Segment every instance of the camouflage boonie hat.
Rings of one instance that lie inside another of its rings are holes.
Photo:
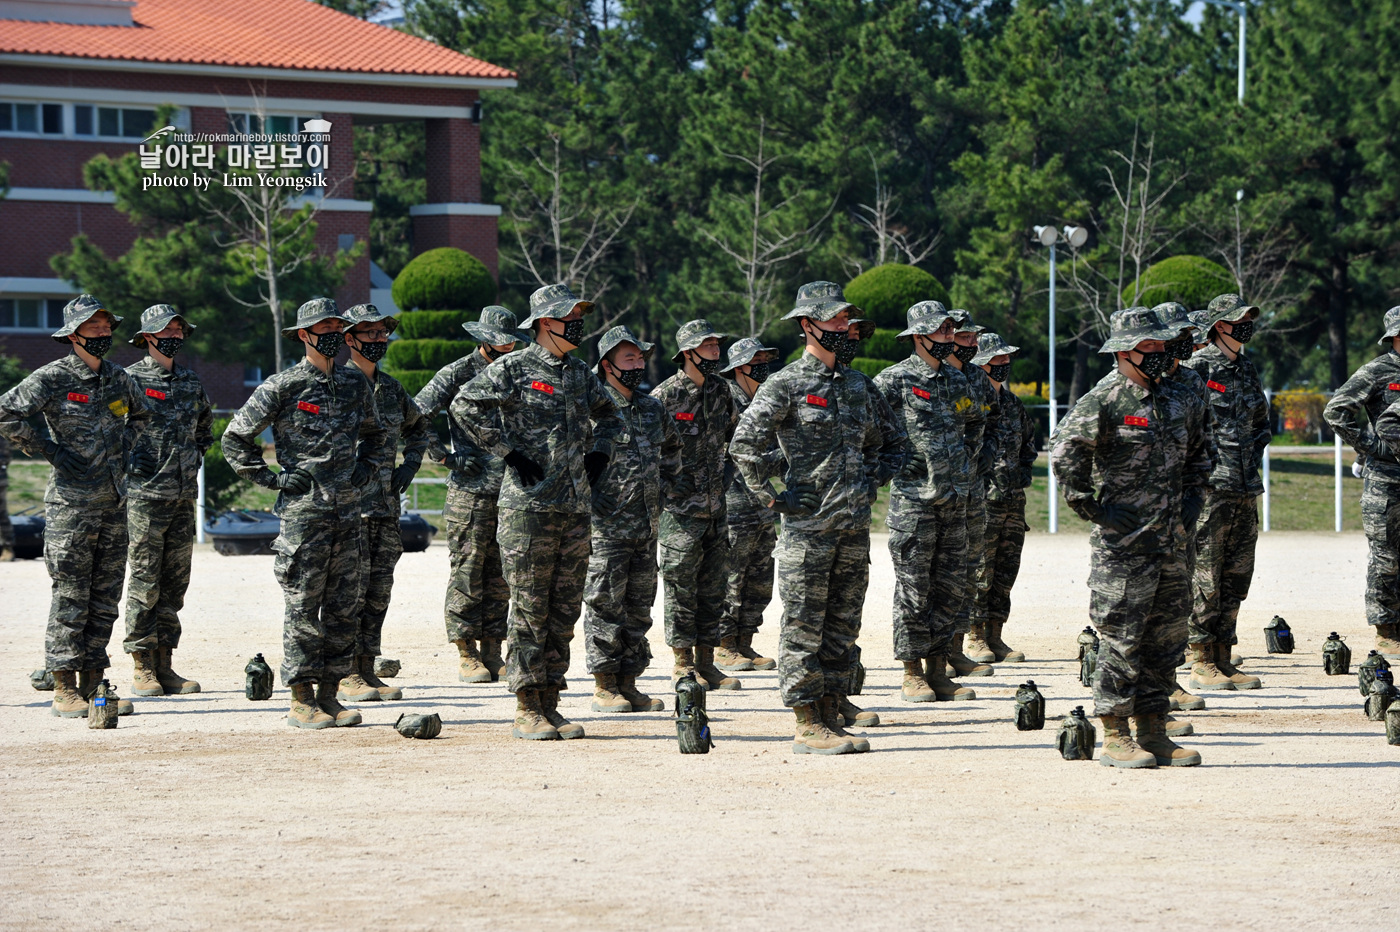
[[[1206,327],[1207,331],[1218,322],[1233,322],[1243,319],[1246,315],[1252,320],[1257,319],[1261,310],[1256,306],[1248,304],[1239,294],[1223,294],[1212,299],[1207,308]]]
[[[361,324],[384,322],[387,330],[391,333],[397,329],[399,322],[397,318],[380,312],[376,305],[370,304],[360,304],[347,309],[343,315],[348,330]]]
[[[855,305],[845,299],[842,287],[833,282],[819,281],[805,284],[799,288],[795,308],[781,319],[787,320],[808,317],[821,322],[829,321],[843,310],[855,309]]]
[[[599,340],[597,345],[599,360],[595,367],[595,371],[600,378],[604,377],[602,366],[603,361],[611,351],[621,344],[629,342],[637,346],[643,354],[645,360],[650,358],[655,348],[655,344],[643,341],[634,334],[626,326],[620,325],[609,329]]]
[[[172,321],[179,319],[183,325],[187,335],[197,327],[183,317],[177,309],[167,304],[158,304],[147,308],[141,314],[139,330],[128,342],[135,347],[146,348],[145,335],[158,333],[170,325]]]
[[[950,317],[956,322],[955,333],[981,333],[987,329],[984,327],[973,323],[970,312],[964,309],[953,309],[948,312]]]
[[[333,299],[326,297],[318,297],[310,300],[299,307],[295,324],[282,328],[282,335],[293,338],[298,330],[310,328],[321,321],[333,319],[347,321],[346,317],[339,312],[337,304]]]
[[[1189,312],[1188,317],[1193,329],[1192,339],[1195,345],[1205,345],[1208,341],[1208,329],[1206,325],[1207,311],[1203,310],[1194,310]]]
[[[1383,336],[1377,343],[1383,345],[1387,343],[1394,337],[1400,334],[1400,306],[1396,306],[1387,311],[1384,316],[1385,332]]]
[[[946,320],[952,319],[950,313],[941,302],[932,300],[916,303],[907,310],[907,328],[896,336],[899,340],[910,341],[914,335],[930,335],[936,333]]]
[[[856,340],[863,341],[869,339],[874,333],[876,329],[876,323],[872,320],[860,318],[854,318],[849,320],[848,337],[854,336]]]
[[[1001,355],[1013,356],[1018,353],[1020,348],[1006,343],[1000,335],[991,331],[983,331],[978,338],[978,354],[970,361],[976,365],[989,365],[992,358]]]
[[[771,354],[776,359],[777,348],[764,346],[758,338],[748,337],[737,341],[728,348],[728,365],[722,369],[722,373],[731,373],[739,367],[754,361],[754,357],[760,354]]]
[[[462,324],[463,329],[474,339],[481,343],[496,346],[517,342],[530,342],[531,338],[527,332],[517,327],[517,319],[513,312],[503,306],[494,305],[483,308],[478,321],[469,321]]]
[[[79,295],[66,304],[63,310],[63,325],[51,335],[54,340],[62,344],[68,344],[66,337],[76,332],[79,326],[86,322],[99,312],[107,312],[111,318],[114,327],[124,319],[111,313],[92,295],[84,293]]]
[[[575,307],[582,306],[582,312],[586,317],[594,308],[594,303],[578,298],[566,284],[552,284],[536,290],[530,297],[530,314],[519,327],[528,330],[537,320],[545,318],[560,319],[568,316]]]
[[[1177,338],[1181,332],[1189,330],[1194,332],[1195,324],[1191,317],[1191,313],[1187,307],[1179,302],[1165,302],[1152,308],[1153,313],[1157,316],[1159,322],[1165,327],[1173,328],[1178,331]]]
[[[1111,332],[1109,337],[1099,349],[1100,354],[1134,350],[1141,342],[1152,340],[1167,341],[1179,335],[1179,330],[1162,324],[1153,310],[1141,306],[1124,309],[1114,312],[1110,319]]]
[[[680,365],[685,351],[698,348],[705,340],[713,337],[721,340],[729,338],[733,335],[717,332],[708,321],[703,319],[698,319],[684,323],[677,329],[676,336],[678,351],[670,358],[673,363]]]

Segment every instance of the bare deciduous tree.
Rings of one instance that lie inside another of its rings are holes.
[[[931,255],[944,238],[941,230],[916,236],[909,227],[896,220],[900,199],[883,183],[878,162],[873,153],[866,149],[872,163],[875,186],[874,205],[859,203],[851,213],[852,220],[874,234],[875,242],[873,266],[881,266],[901,255],[907,265],[917,265]],[[865,264],[860,257],[843,257],[842,262],[854,277],[865,270]]]

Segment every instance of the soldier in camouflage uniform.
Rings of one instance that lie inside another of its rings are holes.
[[[389,338],[398,325],[398,319],[382,313],[371,303],[350,307],[344,314],[349,326],[346,341],[351,351],[349,365],[358,369],[373,385],[373,400],[380,426],[386,432],[388,446],[375,478],[364,486],[361,508],[361,535],[359,547],[361,595],[356,613],[355,670],[341,681],[338,699],[357,702],[403,699],[402,690],[385,683],[374,673],[374,663],[381,650],[381,633],[391,596],[395,568],[404,550],[399,522],[401,497],[418,471],[431,439],[430,424],[398,380],[379,370],[378,363],[386,354]],[[395,456],[399,442],[403,441],[403,463],[395,466]]]
[[[773,555],[777,539],[776,515],[754,496],[730,460],[727,465],[728,472],[726,502],[729,555],[728,576],[721,629],[721,646],[733,635],[737,645],[733,653],[726,648],[715,664],[725,670],[776,669],[776,660],[759,655],[752,647],[753,638],[762,624],[763,614],[772,598],[775,565]],[[778,351],[751,337],[737,341],[728,348],[728,364],[721,372],[731,380],[728,385],[737,412],[743,413],[758,388],[770,375]],[[781,452],[775,447],[772,452],[774,475],[780,475]]]
[[[502,459],[476,447],[465,428],[450,412],[450,405],[463,388],[493,362],[530,340],[529,334],[517,328],[517,317],[504,306],[488,306],[482,310],[478,321],[464,322],[463,327],[479,345],[475,351],[441,369],[416,397],[416,402],[426,419],[447,411],[452,453],[434,439],[430,456],[451,468],[443,514],[451,566],[444,611],[447,638],[459,651],[459,680],[468,683],[491,683],[506,673],[501,648],[506,638],[510,592],[503,574],[497,534],[498,524],[497,504],[505,468]]]
[[[506,466],[499,502],[498,540],[512,604],[508,629],[508,678],[518,704],[512,734],[518,738],[540,740],[583,737],[584,729],[558,713],[559,692],[565,688],[572,638],[581,603],[589,558],[591,499],[624,428],[613,401],[585,362],[569,355],[583,341],[586,315],[594,304],[578,299],[566,285],[557,284],[538,289],[530,298],[530,315],[522,326],[533,331],[530,346],[495,361],[461,391],[451,405],[452,417],[463,426],[476,447],[502,458]]]
[[[952,644],[956,619],[969,595],[967,573],[967,505],[974,477],[966,420],[974,405],[964,374],[946,362],[953,356],[955,322],[940,301],[923,301],[907,310],[907,327],[897,338],[913,342],[915,354],[879,373],[874,382],[908,435],[908,455],[893,483],[888,516],[889,547],[895,574],[893,629],[895,658],[905,665],[900,698],[909,702],[974,699],[974,690],[957,686],[946,674],[945,657]]]
[[[1013,358],[1020,348],[1006,343],[1000,335],[989,331],[978,335],[978,353],[971,362],[985,371],[996,392],[999,415],[992,429],[992,445],[995,455],[987,487],[987,521],[983,555],[977,580],[974,624],[982,626],[987,644],[997,662],[1024,662],[1024,654],[1009,647],[1001,636],[1010,612],[1012,590],[1019,571],[1027,524],[1025,518],[1026,490],[1031,484],[1036,452],[1033,425],[1020,399],[1007,388]]]
[[[181,636],[180,612],[189,583],[194,543],[198,478],[205,453],[212,444],[212,406],[196,373],[172,360],[194,328],[170,305],[158,304],[144,310],[139,331],[129,342],[146,351],[147,357],[125,370],[153,416],[136,447],[144,464],[130,473],[127,512],[130,576],[125,616],[126,630],[125,651],[132,655],[135,670],[133,688],[137,696],[199,693],[200,683],[181,676],[172,669],[172,656]]]
[[[1180,330],[1163,326],[1149,308],[1138,307],[1117,311],[1111,318],[1111,334],[1099,352],[1114,353],[1118,366],[1074,404],[1052,438],[1051,463],[1070,509],[1091,523],[1090,613],[1101,639],[1093,699],[1105,733],[1101,764],[1122,768],[1199,765],[1201,755],[1177,746],[1166,733],[1166,717],[1175,680],[1174,668],[1185,641],[1191,594],[1186,565],[1187,531],[1200,511],[1210,470],[1205,438],[1204,405],[1195,395],[1160,380],[1170,361],[1163,348]],[[1130,716],[1136,729],[1136,741],[1127,724]]]
[[[392,437],[381,427],[374,403],[374,386],[353,366],[335,366],[335,359],[344,345],[344,328],[348,322],[331,298],[310,299],[298,309],[296,323],[282,331],[305,344],[306,357],[297,365],[273,375],[261,384],[228,425],[221,441],[225,458],[238,475],[265,488],[280,490],[274,510],[282,519],[280,536],[274,541],[274,571],[285,598],[283,680],[293,694],[286,723],[294,727],[316,729],[357,725],[363,720],[359,712],[344,708],[336,698],[340,681],[354,672],[360,576],[361,505],[366,486],[375,481],[392,453]],[[273,473],[266,464],[258,436],[270,426],[281,472]]]
[[[0,562],[10,562],[14,560],[14,549],[15,541],[13,529],[8,510],[7,496],[8,492],[8,470],[11,459],[10,441],[0,433]]]
[[[991,676],[995,671],[988,663],[996,658],[986,641],[984,627],[980,622],[974,629],[973,615],[976,604],[977,581],[984,561],[987,518],[987,490],[993,469],[994,447],[992,439],[998,414],[997,394],[985,372],[971,362],[978,352],[977,338],[984,328],[974,323],[966,310],[954,309],[949,312],[955,324],[953,353],[946,362],[965,376],[972,405],[967,411],[966,434],[974,474],[967,502],[967,596],[955,622],[953,639],[948,648],[946,658],[953,675]],[[964,653],[964,637],[968,642]]]
[[[1225,294],[1210,301],[1206,325],[1210,344],[1181,365],[1196,372],[1205,383],[1209,412],[1208,426],[1216,457],[1205,502],[1196,531],[1193,611],[1188,642],[1192,667],[1190,687],[1209,690],[1256,689],[1262,684],[1258,677],[1241,673],[1232,662],[1231,647],[1236,642],[1237,614],[1252,581],[1258,532],[1257,498],[1263,490],[1260,468],[1264,449],[1270,441],[1268,406],[1256,368],[1242,348],[1251,338],[1259,309],[1246,303],[1239,295]]]
[[[638,390],[655,345],[641,340],[623,325],[607,331],[598,342],[599,363],[596,370],[623,423],[623,430],[614,443],[612,460],[592,490],[591,553],[584,595],[584,629],[588,671],[595,677],[594,711],[618,713],[664,710],[663,702],[638,691],[636,681],[649,665],[651,654],[647,638],[657,586],[657,538],[660,518],[663,475],[669,479],[679,467],[679,439],[660,401]]]
[[[1334,394],[1323,413],[1331,429],[1364,458],[1361,515],[1369,550],[1365,604],[1368,624],[1375,628],[1376,650],[1391,660],[1400,659],[1400,507],[1392,508],[1391,504],[1400,504],[1400,444],[1379,438],[1375,428],[1381,417],[1400,397],[1400,305],[1384,313],[1384,333],[1378,343],[1387,350],[1362,366]]]
[[[684,323],[677,331],[678,350],[671,360],[682,369],[659,385],[653,395],[663,404],[681,441],[684,469],[663,487],[664,510],[660,528],[661,573],[665,583],[664,616],[667,642],[674,654],[673,680],[693,672],[705,688],[740,689],[741,680],[725,675],[716,665],[717,659],[729,667],[753,667],[737,650],[737,639],[731,634],[722,645],[721,631],[730,554],[726,518],[726,451],[739,414],[725,379],[716,377],[721,368],[720,339],[726,338],[703,319]]]
[[[797,320],[806,338],[805,354],[763,383],[742,415],[729,452],[751,492],[783,517],[778,562],[779,589],[784,608],[780,634],[779,672],[782,701],[796,713],[795,753],[839,754],[868,749],[868,741],[844,733],[840,703],[852,687],[857,663],[855,647],[869,571],[870,508],[880,485],[898,472],[903,462],[904,433],[870,381],[837,361],[855,307],[845,300],[839,285],[817,281],[800,287],[795,307],[784,319]],[[775,441],[789,465],[781,494],[769,485]]]
[[[45,562],[54,586],[46,634],[45,666],[55,680],[52,714],[67,718],[86,717],[88,695],[99,685],[110,660],[106,650],[118,612],[128,547],[126,504],[128,469],[151,469],[150,452],[138,450],[136,441],[151,419],[142,395],[122,368],[102,358],[111,348],[113,327],[121,321],[90,294],[81,294],[65,305],[63,326],[52,335],[56,342],[73,348],[70,355],[39,368],[0,398],[0,429],[22,452],[48,460],[53,467],[46,490]],[[42,414],[50,436],[45,437],[25,420]],[[130,701],[122,700],[122,713],[131,711]]]

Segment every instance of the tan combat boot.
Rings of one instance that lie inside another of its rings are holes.
[[[157,650],[157,658],[156,675],[166,695],[200,694],[201,688],[199,683],[181,676],[172,669],[173,648],[162,647]]]
[[[953,637],[953,642],[945,658],[948,665],[955,671],[952,675],[967,676],[991,676],[995,672],[992,667],[984,663],[978,663],[967,657],[963,651],[964,635],[958,634]]]
[[[758,654],[752,647],[753,633],[745,633],[738,636],[738,640],[740,653],[750,660],[755,670],[772,670],[777,668],[776,660]]]
[[[585,732],[583,726],[565,719],[558,711],[559,690],[555,688],[547,688],[539,691],[541,711],[548,722],[555,728],[559,738],[566,740],[585,737]]]
[[[715,666],[723,670],[740,671],[746,671],[754,669],[752,662],[739,651],[736,636],[723,637],[719,647],[713,650]]]
[[[1188,652],[1188,656],[1191,662],[1191,675],[1188,682],[1191,688],[1203,690],[1234,690],[1235,686],[1230,677],[1222,672],[1216,665],[1214,644],[1190,644]]]
[[[937,697],[925,679],[923,665],[918,661],[909,661],[904,663],[904,673],[900,696],[903,701],[916,703],[936,701]]]
[[[1169,737],[1186,737],[1194,734],[1194,729],[1192,724],[1188,721],[1180,720],[1169,714],[1164,716],[1165,724],[1165,734]]]
[[[1172,704],[1173,710],[1190,711],[1202,710],[1207,707],[1204,699],[1186,691],[1178,682],[1169,698]]]
[[[338,702],[336,697],[340,683],[339,678],[327,677],[319,681],[316,694],[316,703],[322,711],[331,716],[336,727],[347,727],[361,724],[363,720],[361,714],[357,711],[346,708]]]
[[[710,646],[697,645],[695,649],[695,672],[705,689],[717,689],[736,690],[741,689],[741,681],[737,678],[725,675],[714,663],[714,648]]]
[[[822,723],[830,733],[838,738],[842,738],[850,742],[855,753],[866,753],[870,748],[869,742],[865,738],[851,734],[845,731],[842,722],[842,717],[839,711],[839,702],[836,696],[829,695],[823,697],[817,707],[820,713]]]
[[[963,701],[976,699],[976,692],[970,688],[958,686],[946,673],[944,655],[939,654],[931,656],[926,660],[924,674],[925,681],[935,694],[937,701]]]
[[[696,673],[694,654],[693,649],[689,647],[673,648],[674,663],[672,675],[672,687],[674,688],[676,684],[684,675]]]
[[[1125,717],[1103,715],[1101,719],[1104,731],[1104,738],[1100,761],[1101,765],[1128,769],[1145,768],[1156,768],[1157,760],[1153,753],[1142,749],[1134,740]]]
[[[962,653],[974,664],[989,664],[997,659],[994,651],[987,639],[987,626],[982,623],[974,623],[964,641]]]
[[[517,712],[512,729],[512,737],[529,740],[558,740],[561,736],[545,717],[540,704],[540,695],[538,690],[526,689],[517,692]]]
[[[487,683],[493,680],[492,674],[485,664],[474,643],[469,640],[464,639],[452,641],[459,651],[459,681],[466,683]]]
[[[1158,766],[1196,766],[1201,764],[1202,758],[1198,752],[1180,747],[1169,738],[1166,729],[1166,716],[1159,714],[1132,717],[1137,734],[1137,745],[1143,750],[1153,755]]]
[[[494,681],[498,681],[500,677],[506,675],[506,664],[501,652],[502,643],[500,640],[482,638],[480,642],[480,657],[483,664],[491,673]]]
[[[286,721],[289,726],[307,729],[320,729],[332,727],[337,723],[333,717],[320,709],[316,702],[315,685],[309,682],[295,684],[290,687],[291,695],[291,702]]]
[[[400,700],[404,697],[402,689],[385,683],[375,674],[375,656],[371,654],[357,656],[357,664],[360,677],[370,686],[377,690],[381,700],[387,701]]]
[[[630,713],[634,710],[629,700],[621,694],[617,675],[610,673],[595,673],[595,691],[591,706],[593,711],[608,713]]]
[[[51,713],[54,717],[71,718],[87,717],[87,700],[78,692],[76,671],[53,671],[54,686]]]
[[[635,676],[620,676],[618,678],[618,691],[628,702],[635,712],[657,712],[664,711],[664,703],[661,699],[651,697],[637,689]]]
[[[1017,663],[1024,662],[1026,658],[1024,653],[1012,648],[1003,641],[1002,634],[1004,624],[1000,622],[989,623],[988,629],[989,633],[987,641],[994,654],[995,662],[1002,662]]]
[[[359,671],[360,670],[358,656],[355,661],[355,671],[348,676],[341,679],[336,697],[339,701],[357,703],[381,701],[381,695],[378,689],[367,682]]]
[[[874,727],[879,725],[879,715],[873,712],[861,709],[853,703],[845,695],[838,695],[838,710],[846,726],[863,727]]]
[[[1400,660],[1400,625],[1393,624],[1375,625],[1376,633],[1375,650],[1390,660]]]
[[[792,753],[829,755],[854,753],[854,745],[847,739],[838,737],[830,732],[823,723],[815,705],[810,703],[793,707],[797,724]]]
[[[1235,690],[1249,690],[1261,688],[1262,682],[1259,677],[1243,673],[1236,667],[1231,658],[1232,649],[1230,645],[1216,644],[1216,665],[1222,674],[1227,675]]]
[[[133,690],[134,694],[141,697],[160,696],[164,695],[165,691],[158,679],[156,667],[157,662],[155,652],[151,651],[137,651],[132,653],[134,667]]]
[[[104,669],[80,670],[77,691],[85,703],[90,699],[103,679]],[[118,716],[126,716],[134,713],[134,705],[129,699],[122,698],[118,699]],[[86,706],[84,706],[83,717],[87,715]]]
[[[13,562],[15,559],[15,554],[13,548],[7,545],[0,547],[0,562]]]

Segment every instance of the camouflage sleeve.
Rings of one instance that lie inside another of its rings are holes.
[[[1033,476],[1033,469],[1038,454],[1035,444],[1035,422],[1023,406],[1021,414],[1021,431],[1019,457],[1019,488],[1027,488],[1032,484]]]
[[[276,477],[266,464],[257,437],[270,426],[283,405],[283,400],[272,382],[268,380],[258,387],[248,401],[238,410],[220,439],[225,459],[239,476],[265,488],[271,488]]]
[[[1052,440],[1051,465],[1067,504],[1081,518],[1091,521],[1098,511],[1093,480],[1093,464],[1100,426],[1098,398],[1091,393],[1080,398],[1059,424]]]
[[[1207,404],[1192,394],[1187,393],[1187,399],[1190,404],[1188,419],[1188,441],[1183,473],[1183,496],[1204,496],[1214,466],[1213,455],[1206,422]]]
[[[1376,438],[1393,450],[1400,450],[1400,400],[1386,408],[1377,418],[1372,428]],[[1368,445],[1375,446],[1377,442],[1373,438]]]
[[[502,407],[514,396],[507,366],[496,364],[487,367],[461,389],[450,403],[450,411],[476,446],[485,451],[504,458],[512,449],[503,442],[504,428]]]
[[[402,437],[404,442],[403,455],[405,463],[421,464],[425,452],[431,449],[436,440],[427,418],[423,416],[414,399],[405,392],[403,398],[403,406]]]
[[[212,403],[201,386],[196,418],[195,442],[201,457],[212,447],[213,441],[212,427],[213,419]]]
[[[424,386],[413,400],[416,406],[425,419],[430,440],[426,454],[432,461],[441,463],[447,457],[448,449],[432,427],[431,420],[449,407],[456,393],[457,389],[446,368],[439,370],[428,383]]]
[[[681,461],[682,445],[680,437],[675,428],[673,419],[663,411],[662,420],[663,437],[659,465],[661,492],[663,501],[669,495],[671,485],[682,469]]]
[[[385,429],[377,411],[374,388],[367,378],[361,374],[362,384],[363,415],[358,428],[357,464],[368,467],[372,475],[377,474],[386,461],[392,465],[397,449],[397,438],[393,436]]]
[[[116,374],[123,384],[126,397],[127,411],[123,436],[123,457],[129,456],[136,442],[152,421],[152,413],[145,403],[145,394],[136,387],[134,380],[122,369]]]
[[[742,414],[730,444],[730,455],[746,486],[766,506],[771,506],[776,497],[770,483],[765,458],[767,452],[777,446],[777,428],[789,414],[788,400],[780,385],[770,380],[760,386],[749,406]]]
[[[599,379],[590,372],[590,378],[586,380],[589,393],[589,415],[593,425],[593,452],[601,452],[611,457],[614,442],[625,430],[625,425],[615,405]]]
[[[878,487],[884,485],[900,472],[906,459],[907,434],[902,423],[882,394],[878,390],[871,393],[875,416],[874,423],[877,439],[874,449],[873,480]],[[873,475],[868,468],[867,475]]]
[[[1364,431],[1362,415],[1367,411],[1366,405],[1379,386],[1371,376],[1368,365],[1363,367],[1351,376],[1343,386],[1336,391],[1324,410],[1324,418],[1335,433],[1356,450],[1363,453],[1369,452],[1368,432]]]
[[[34,372],[0,398],[0,432],[6,435],[21,451],[30,456],[51,456],[44,450],[46,438],[32,427],[26,420],[41,411],[48,400],[49,390],[45,384],[42,372]]]

